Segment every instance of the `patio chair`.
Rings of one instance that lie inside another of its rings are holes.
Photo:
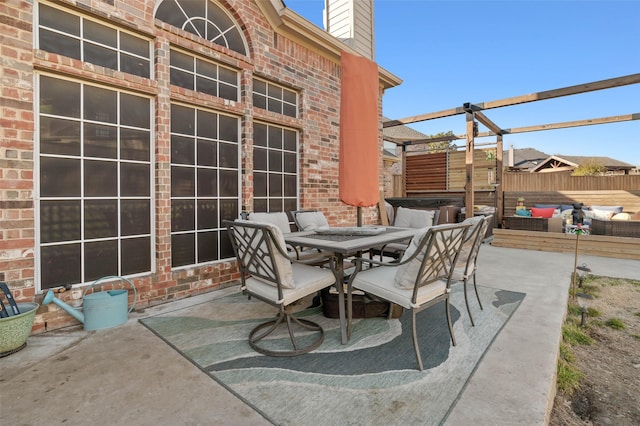
[[[301,231],[306,231],[311,230],[322,227],[329,227],[328,221],[322,212],[315,209],[308,209],[306,210],[301,210],[291,211],[291,215],[298,230]]]
[[[461,250],[460,256],[452,274],[452,281],[462,281],[464,286],[464,295],[466,307],[472,326],[475,326],[469,305],[467,291],[467,284],[470,278],[473,278],[473,284],[476,296],[481,310],[483,309],[481,301],[478,292],[476,282],[477,259],[480,248],[485,237],[490,223],[494,219],[492,214],[487,216],[477,216],[466,219],[461,223],[470,223],[471,227],[468,232]]]
[[[243,212],[241,215],[242,218],[248,220],[272,224],[278,227],[283,234],[291,233],[291,228],[289,218],[285,212]],[[288,243],[288,248],[295,253],[296,259],[312,265],[322,265],[328,262],[327,254],[315,249],[310,249],[302,247],[297,247]]]
[[[335,284],[336,278],[331,269],[315,267],[297,261],[288,256],[285,246],[283,234],[277,226],[271,224],[240,220],[233,221],[224,221],[223,225],[227,227],[241,275],[241,289],[250,297],[254,297],[278,308],[278,314],[276,318],[256,326],[249,334],[249,345],[258,352],[270,356],[283,357],[300,355],[312,351],[320,345],[324,338],[324,331],[321,326],[307,319],[297,318],[294,313],[298,308],[297,302],[325,288]],[[288,339],[278,332],[282,324],[286,324]],[[280,345],[284,339],[291,342],[283,350]],[[302,332],[296,336],[296,331]]]
[[[393,224],[393,226],[399,227],[420,229],[438,224],[440,210],[423,210],[398,207]],[[380,253],[380,259],[387,257],[398,259],[402,257],[410,242],[409,240],[404,242],[392,243],[386,245],[378,248],[375,251]]]
[[[421,311],[444,300],[446,318],[452,344],[456,344],[451,321],[449,299],[451,277],[470,223],[437,225],[422,229],[413,237],[409,246],[399,263],[386,263],[361,257],[356,260],[356,272],[349,281],[347,296],[348,335],[351,331],[352,310],[351,305],[353,289],[357,289],[399,305],[412,312],[412,324],[413,342],[419,370],[424,370],[419,348],[416,315]],[[378,264],[378,267],[362,270],[362,263]]]

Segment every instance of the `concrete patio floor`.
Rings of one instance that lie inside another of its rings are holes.
[[[232,288],[150,308],[141,313],[131,313],[128,323],[112,329],[88,332],[76,327],[29,337],[27,347],[19,352],[0,359],[0,424],[23,425],[56,424],[77,425],[149,424],[212,425],[265,425],[270,423],[175,351],[139,323],[138,319],[197,303],[238,289]],[[557,356],[574,262],[573,254],[567,254],[500,248],[484,244],[479,259],[478,284],[527,293],[526,298],[486,353],[445,424],[450,425],[546,425],[553,404]],[[595,275],[640,279],[640,261],[587,256],[579,256],[579,264],[586,263]],[[363,424],[376,424],[376,419],[363,419]]]

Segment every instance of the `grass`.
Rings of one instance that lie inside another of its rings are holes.
[[[583,332],[579,326],[572,323],[568,323],[563,326],[562,331],[563,340],[568,344],[573,346],[582,345],[589,345],[593,343],[593,339]]]
[[[579,388],[584,375],[583,373],[569,363],[563,360],[560,360],[557,369],[557,388],[563,393],[570,396]]]
[[[605,325],[613,329],[620,330],[625,329],[626,327],[623,321],[617,318],[609,318],[605,323]]]

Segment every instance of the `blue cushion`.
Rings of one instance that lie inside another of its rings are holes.
[[[561,207],[561,205],[553,204],[534,204],[534,207],[537,208],[547,208],[560,209]],[[571,208],[573,208],[572,206]]]
[[[566,205],[562,204],[560,208],[561,208],[561,211],[570,210],[574,209],[572,205]]]
[[[531,217],[531,213],[529,210],[523,209],[519,209],[521,210],[516,210],[516,216]]]

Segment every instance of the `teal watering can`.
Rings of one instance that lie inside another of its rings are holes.
[[[42,303],[46,305],[53,302],[79,321],[83,323],[85,330],[98,330],[110,328],[123,324],[127,321],[128,315],[134,308],[137,296],[135,287],[132,282],[125,278],[116,276],[106,276],[97,280],[84,290],[82,299],[83,303],[82,312],[69,305],[56,297],[53,291],[49,289],[45,296]],[[128,309],[128,290],[124,289],[112,290],[97,292],[87,295],[88,290],[91,289],[100,282],[115,279],[126,281],[133,289],[134,295],[132,306]]]

